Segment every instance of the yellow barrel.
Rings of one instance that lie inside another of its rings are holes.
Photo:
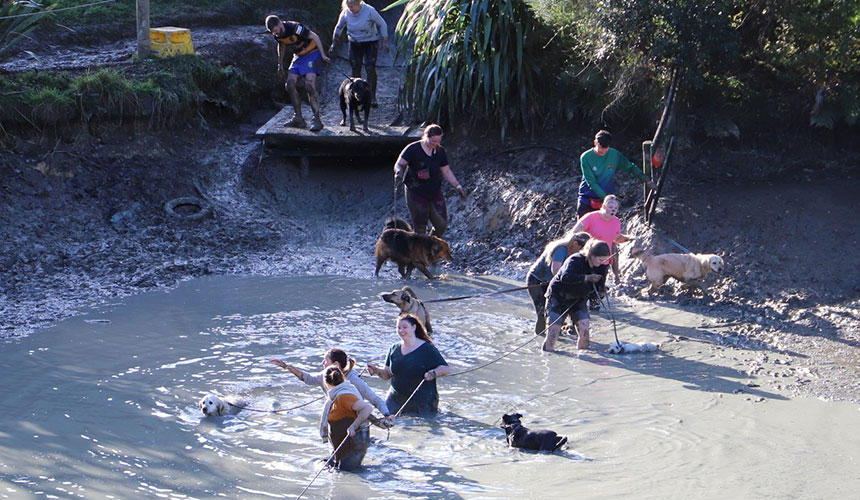
[[[190,30],[186,28],[172,27],[167,27],[150,28],[150,40],[151,48],[156,55],[163,57],[168,57],[180,54],[194,54],[194,50]]]

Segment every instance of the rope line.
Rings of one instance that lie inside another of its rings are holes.
[[[428,300],[422,301],[425,303],[435,303],[453,301],[479,297],[486,297],[501,294],[524,290],[541,286],[542,286],[546,283],[538,283],[540,284],[529,285],[492,292],[482,293],[460,296],[438,299]]]
[[[472,372],[490,365],[519,350],[535,340],[541,338],[541,334],[546,334],[550,326],[554,325],[558,320],[557,318],[556,321],[547,326],[540,334],[533,335],[524,343],[517,345],[515,348],[508,351],[487,362],[477,366],[454,373],[447,375],[449,377],[457,376]],[[560,318],[565,317],[573,306],[569,306],[559,317]]]
[[[611,310],[609,300],[609,294],[607,293],[605,297],[605,310],[609,315],[612,323],[613,331],[615,337],[616,343],[620,346],[622,345],[618,338],[615,317]],[[596,283],[592,283],[593,289],[599,303],[604,307],[604,302],[597,290]]]
[[[422,378],[421,382],[417,385],[415,389],[409,397],[403,404],[394,416],[395,419],[401,414],[403,410],[408,404],[415,395],[426,380],[426,379]]]
[[[115,2],[117,0],[104,0],[100,1],[91,3],[57,9],[45,10],[41,11],[0,17],[0,19],[8,19],[24,17],[28,17],[37,15],[41,15],[50,14],[58,12],[92,6],[102,4]]]
[[[321,400],[326,396],[321,396],[302,404],[292,407],[284,409],[270,410],[261,409],[241,406],[233,404],[228,401],[227,404],[234,407],[249,411],[269,413],[277,413],[286,412],[301,408],[309,405],[317,401]]]
[[[312,479],[305,487],[296,498],[296,500],[299,500],[318,477],[322,472],[324,470],[330,466],[330,462],[331,460],[345,443],[348,439],[349,435],[347,434],[335,450],[331,454],[326,460],[323,466]]]

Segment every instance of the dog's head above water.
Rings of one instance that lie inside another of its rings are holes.
[[[199,402],[199,408],[204,416],[211,416],[209,415],[220,416],[226,412],[226,404],[217,396],[213,394],[206,394]]]
[[[381,297],[384,301],[395,304],[402,308],[408,306],[413,300],[417,300],[417,297],[411,287],[406,286],[399,290],[395,290],[390,293],[382,294]]]
[[[502,428],[507,427],[515,425],[522,425],[521,422],[522,414],[516,413],[514,414],[504,414],[502,417]]]

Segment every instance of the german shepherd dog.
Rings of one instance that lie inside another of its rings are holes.
[[[343,114],[343,118],[339,125],[343,126],[346,124],[347,112],[349,112],[350,130],[355,132],[354,116],[358,116],[361,123],[361,119],[359,113],[360,110],[364,112],[363,132],[369,132],[369,115],[372,98],[370,86],[366,80],[359,78],[346,78],[339,86],[338,91],[340,106]]]
[[[438,260],[443,259],[450,262],[452,259],[449,244],[437,236],[419,235],[409,230],[385,227],[375,245],[376,269],[374,275],[378,276],[380,268],[389,259],[396,263],[402,278],[409,278],[413,269],[418,268],[428,279],[435,279],[428,267]],[[385,223],[395,225],[409,227],[405,220],[392,218]]]
[[[566,443],[568,439],[566,436],[559,436],[556,432],[548,430],[530,431],[521,424],[522,415],[518,413],[502,415],[502,428],[505,430],[509,446],[524,449],[542,451],[554,451],[558,449]]]
[[[409,286],[404,286],[402,289],[395,290],[390,293],[382,294],[381,297],[384,301],[394,304],[400,309],[401,313],[410,313],[415,315],[422,323],[428,333],[432,333],[432,327],[430,323],[429,315],[423,303]]]

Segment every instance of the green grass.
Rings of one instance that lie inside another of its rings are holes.
[[[79,74],[63,72],[29,72],[0,78],[0,125],[5,131],[65,122],[146,118],[156,127],[187,122],[200,112],[215,112],[240,113],[249,105],[250,87],[244,74],[232,66],[224,67],[212,64],[196,56],[180,56],[168,59],[148,59],[129,69],[102,69]]]

